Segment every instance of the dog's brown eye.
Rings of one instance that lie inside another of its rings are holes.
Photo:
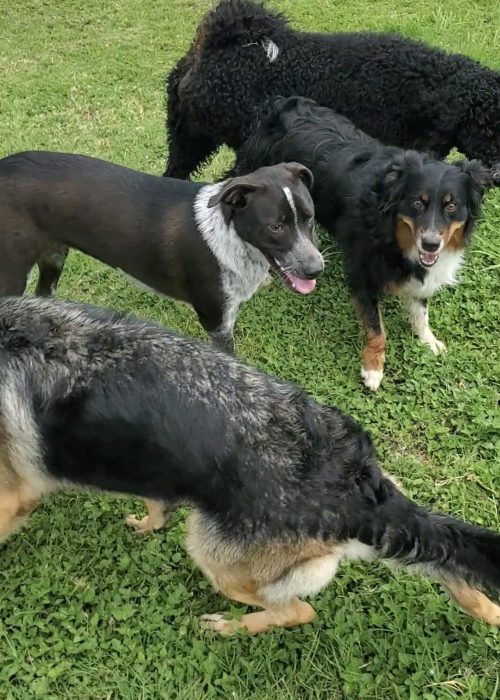
[[[277,224],[272,224],[269,226],[270,230],[274,233],[283,233],[283,224],[281,223],[275,223]]]
[[[448,213],[453,213],[457,210],[457,206],[455,203],[451,202],[450,203],[446,205],[445,210]]]
[[[423,209],[424,206],[422,200],[418,199],[413,201],[412,205],[415,209],[419,210]]]

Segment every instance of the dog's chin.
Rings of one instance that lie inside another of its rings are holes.
[[[293,292],[297,294],[306,295],[314,291],[316,284],[316,279],[302,279],[295,275],[276,259],[270,255],[266,255],[272,271],[277,275],[285,286]]]
[[[439,258],[440,252],[435,253],[431,253],[424,251],[418,250],[420,263],[423,267],[428,268],[433,267],[437,262]]]

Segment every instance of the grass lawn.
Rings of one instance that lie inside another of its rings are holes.
[[[131,500],[81,494],[57,496],[38,509],[27,528],[0,547],[0,699],[61,698],[84,700],[206,699],[437,700],[458,697],[477,700],[500,698],[500,631],[475,621],[460,612],[436,585],[374,565],[345,565],[332,585],[315,599],[320,619],[306,628],[254,637],[218,638],[197,629],[198,614],[230,609],[190,563],[183,549],[184,513],[177,513],[170,528],[144,541],[125,528],[122,516],[142,506]],[[450,351],[437,359],[413,337],[398,301],[387,301],[384,312],[389,339],[386,378],[377,396],[362,388],[359,376],[360,334],[342,281],[338,257],[334,255],[316,293],[306,299],[293,296],[276,282],[245,305],[237,326],[237,353],[253,364],[303,384],[317,399],[339,405],[372,432],[385,467],[399,477],[409,493],[423,503],[499,530],[500,395],[500,191],[488,195],[483,218],[458,287],[440,293],[431,305],[431,325]],[[0,155],[26,149],[51,149],[89,154],[159,174],[165,162],[163,75],[187,48],[197,22],[211,4],[208,0],[117,0],[111,2],[92,0],[0,0]],[[283,0],[270,3],[288,13],[295,25],[313,30],[354,29],[396,30],[451,50],[459,50],[500,70],[500,4],[495,0],[421,0],[417,3],[406,0]],[[116,273],[82,255],[72,253],[60,286],[60,296],[126,309],[186,333],[204,337],[191,309],[141,291]],[[202,173],[205,180],[220,174],[232,155],[226,150]]]

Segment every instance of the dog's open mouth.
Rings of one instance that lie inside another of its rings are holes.
[[[316,283],[316,279],[303,279],[294,275],[282,265],[272,256],[267,256],[272,269],[286,286],[292,291],[296,293],[305,295],[310,293],[315,289]]]
[[[420,263],[425,267],[432,267],[437,261],[439,257],[439,252],[432,253],[419,250],[419,255]]]

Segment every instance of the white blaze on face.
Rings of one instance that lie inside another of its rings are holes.
[[[288,187],[283,187],[283,191],[287,200],[292,211],[294,222],[295,228],[298,236],[302,235],[301,234],[298,223],[298,217],[296,208],[291,191]]]
[[[313,250],[316,254],[322,258],[321,254],[314,247],[310,240],[304,235],[300,229],[297,210],[290,187],[282,187],[284,194],[292,212],[295,231],[297,236],[297,240],[291,252],[293,256],[296,260],[300,260],[301,256],[305,256]],[[308,294],[316,287],[316,280],[307,280],[299,278],[292,274],[288,268],[285,272],[280,262],[276,260],[277,264],[285,273],[290,282],[293,289],[297,292],[303,294]]]

